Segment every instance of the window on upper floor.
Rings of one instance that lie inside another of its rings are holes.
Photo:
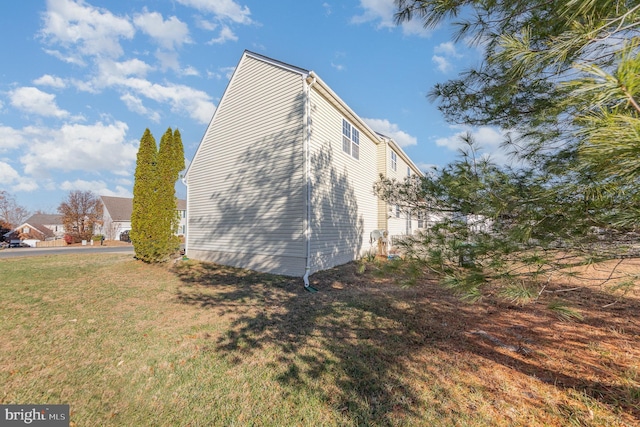
[[[397,171],[397,155],[392,149],[391,154],[391,166],[392,170]]]
[[[342,126],[343,142],[342,140],[343,151],[351,156],[356,159],[359,159],[359,131],[352,125],[347,121],[343,119]]]
[[[407,176],[410,177],[411,175],[411,170],[409,166],[407,166]]]

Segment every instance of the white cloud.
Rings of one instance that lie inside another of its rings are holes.
[[[185,112],[196,121],[205,124],[209,122],[214,111],[215,107],[210,100],[210,96],[204,92],[187,86],[171,84],[163,85],[152,83],[146,80],[135,78],[129,78],[120,82],[120,85],[136,91],[140,96],[144,96],[157,102],[170,104],[173,112]]]
[[[180,71],[179,54],[175,51],[168,51],[158,50],[155,54],[155,56],[158,60],[160,62],[160,66],[163,71],[170,69],[176,71]]]
[[[180,47],[185,43],[191,43],[189,32],[187,25],[174,16],[164,20],[161,14],[157,12],[149,12],[145,9],[144,13],[135,15],[133,20],[136,26],[149,36],[156,40],[159,45],[165,49],[172,50]]]
[[[434,54],[432,57],[432,61],[436,63],[438,70],[444,73],[448,73],[453,70],[454,67],[451,60],[455,59],[459,59],[463,57],[463,55],[459,54],[454,43],[452,42],[443,42],[434,48]]]
[[[25,137],[22,132],[19,131],[10,127],[0,126],[0,134],[3,136],[0,139],[0,152],[11,150],[17,148],[22,145],[26,144],[28,140]]]
[[[228,41],[236,41],[239,39],[238,38],[228,26],[225,26],[221,29],[219,37],[210,40],[207,44],[222,44]]]
[[[448,56],[458,58],[463,57],[457,51],[455,44],[453,42],[449,41],[450,42],[444,42],[435,47],[434,50],[435,53],[444,54]]]
[[[120,62],[105,60],[99,62],[98,74],[92,81],[75,84],[79,89],[96,92],[105,88],[114,88],[135,96],[140,99],[145,98],[150,99],[159,103],[168,104],[173,112],[187,115],[198,122],[208,124],[216,106],[211,101],[211,97],[205,92],[188,86],[170,83],[160,84],[141,78],[151,68],[142,61],[135,59],[130,61]]]
[[[58,50],[52,49],[43,49],[45,53],[46,53],[62,61],[70,64],[77,65],[82,67],[86,66],[86,62],[81,58],[81,56],[74,52],[71,52],[64,54]]]
[[[61,78],[49,75],[50,74],[46,74],[33,81],[34,84],[44,86],[49,86],[55,88],[66,88],[66,81]]]
[[[330,4],[325,2],[325,3],[322,4],[322,8],[323,7],[325,11],[325,15],[328,16],[332,14],[332,9]]]
[[[244,24],[248,24],[252,23],[250,16],[250,9],[246,6],[242,6],[232,0],[218,0],[214,1],[208,0],[178,0],[178,2],[186,6],[195,8],[201,11],[214,14],[218,19],[225,20],[230,20],[237,23]]]
[[[77,170],[92,172],[104,170],[116,173],[125,171],[131,173],[138,148],[135,144],[126,142],[125,138],[128,128],[126,124],[121,121],[106,125],[100,122],[91,125],[67,124],[58,129],[42,127],[28,127],[22,130],[24,137],[29,140],[27,151],[19,160],[24,164],[24,173],[38,177],[47,177],[54,169],[67,172]]]
[[[331,62],[331,66],[337,70],[339,71],[343,71],[345,68],[345,66],[341,64],[337,64],[333,62]]]
[[[16,170],[12,166],[5,162],[0,161],[0,181],[5,185],[12,183],[18,180],[20,176]]]
[[[215,23],[200,17],[196,17],[196,26],[201,29],[208,31],[212,31],[216,29],[219,25]]]
[[[13,192],[29,192],[34,191],[40,188],[38,184],[34,179],[26,177],[22,177],[14,184],[13,184],[11,188]]]
[[[142,115],[147,117],[154,122],[157,123],[160,121],[160,114],[156,111],[150,110],[144,106],[141,99],[128,93],[121,96],[120,98],[125,104],[130,111],[135,112]]]
[[[219,80],[223,78],[223,77],[227,79],[231,79],[235,70],[235,67],[221,67],[216,71],[211,71],[207,70],[207,77],[210,79],[214,78]]]
[[[31,114],[35,114],[47,117],[65,118],[71,114],[67,111],[59,108],[55,101],[55,95],[44,92],[34,87],[21,87],[10,92],[9,95],[11,101],[11,105],[23,111]]]
[[[122,78],[131,76],[140,77],[145,77],[147,73],[154,68],[139,59],[133,59],[121,62],[108,60],[102,60],[98,62],[99,72],[100,76],[106,84],[104,85],[108,86],[110,81],[118,81]]]
[[[394,18],[396,8],[394,0],[360,0],[360,7],[365,10],[363,14],[352,17],[351,22],[355,24],[360,24],[370,22],[377,23],[376,28],[381,29],[392,29],[397,27]],[[425,29],[420,22],[415,19],[411,21],[402,23],[401,26],[404,34],[411,35],[427,36],[431,33]]]
[[[453,69],[453,65],[444,57],[437,55],[433,55],[432,57],[432,61],[436,63],[438,70],[442,72],[443,73],[447,73]]]
[[[405,132],[399,129],[398,125],[390,122],[386,119],[378,119],[362,118],[373,130],[393,139],[400,147],[404,147],[417,144],[417,139]]]
[[[72,191],[76,190],[83,191],[89,191],[102,196],[125,197],[130,198],[134,196],[130,191],[123,187],[118,185],[114,190],[110,190],[105,182],[101,180],[97,181],[88,181],[80,179],[72,181],[65,181],[60,184],[60,189],[67,191]]]
[[[12,166],[5,162],[0,161],[0,180],[6,188],[10,188],[12,192],[23,191],[27,192],[35,190],[39,187],[35,180],[29,177],[22,177]]]
[[[47,0],[47,9],[43,16],[44,26],[40,33],[43,38],[50,42],[58,43],[67,48],[85,55],[118,57],[124,52],[120,44],[120,39],[132,39],[136,31],[128,18],[115,16],[108,10],[91,6],[83,0]]]
[[[200,74],[198,70],[194,67],[190,66],[188,66],[180,70],[180,74],[184,76],[199,76]]]
[[[468,132],[480,148],[481,152],[480,154],[489,155],[494,162],[505,164],[510,162],[509,156],[500,146],[507,138],[509,131],[494,128],[485,126],[477,128],[468,126],[461,126],[457,125],[449,127],[453,130],[458,130],[458,132],[445,138],[439,138],[435,141],[438,146],[445,147],[450,150],[457,151],[468,148],[462,139]]]

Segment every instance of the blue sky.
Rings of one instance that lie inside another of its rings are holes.
[[[347,104],[375,130],[393,136],[418,166],[443,165],[454,159],[458,135],[468,129],[447,124],[435,106],[426,99],[426,93],[435,83],[445,81],[480,60],[480,51],[463,43],[453,45],[448,28],[425,31],[417,21],[399,27],[393,24],[393,0],[316,1],[312,0],[46,0],[3,3],[0,50],[4,59],[0,74],[0,189],[10,192],[26,209],[54,213],[70,190],[89,190],[101,195],[131,197],[137,147],[145,128],[149,128],[158,141],[168,126],[181,131],[187,162],[191,159],[243,51],[247,49],[317,73]],[[497,146],[501,137],[498,129],[470,129],[488,152]]]

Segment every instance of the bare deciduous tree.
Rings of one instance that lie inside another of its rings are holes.
[[[58,212],[62,215],[62,220],[65,228],[65,232],[72,237],[75,242],[83,240],[88,240],[92,237],[95,226],[102,224],[103,214],[103,207],[99,197],[94,194],[90,191],[82,191],[76,190],[70,192],[66,201],[62,202],[58,208]]]
[[[26,220],[30,216],[30,212],[25,208],[17,204],[15,198],[9,193],[3,190],[0,190],[0,222],[3,222],[5,227],[12,229],[18,226]]]

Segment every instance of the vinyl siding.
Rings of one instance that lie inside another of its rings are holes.
[[[303,75],[245,55],[238,66],[199,147],[188,172],[188,209],[187,248],[189,257],[268,272],[297,276],[304,274],[305,258],[303,227],[305,200],[303,152],[304,134],[304,88]]]
[[[388,143],[386,140],[382,140],[377,147],[377,170],[378,176],[375,178],[378,179],[380,175],[387,176],[387,172],[386,172],[388,161],[387,155]],[[378,197],[378,230],[388,230],[388,221],[389,209],[387,203]]]
[[[386,165],[385,172],[387,177],[402,182],[407,176],[407,168],[410,167],[412,175],[422,173],[414,169],[413,166],[406,162],[403,157],[406,156],[398,149],[394,149],[391,144],[387,143],[385,145],[386,156],[385,154]],[[390,236],[399,236],[407,234],[407,214],[404,212],[400,212],[400,217],[397,219],[394,205],[387,205],[386,210],[388,218],[387,223],[387,229]],[[410,232],[412,234],[418,230],[418,223],[416,215],[411,215],[411,225]],[[397,167],[395,171],[392,169],[391,158],[392,151],[396,153],[397,157]]]
[[[355,159],[342,150],[342,124],[343,116],[330,102],[317,92],[311,90],[311,153],[312,199],[311,242],[312,272],[349,262],[355,259],[370,248],[369,238],[371,231],[378,228],[378,201],[373,192],[373,185],[378,175],[376,143],[368,138],[361,128],[359,142],[359,160]],[[356,129],[358,125],[348,120]]]

